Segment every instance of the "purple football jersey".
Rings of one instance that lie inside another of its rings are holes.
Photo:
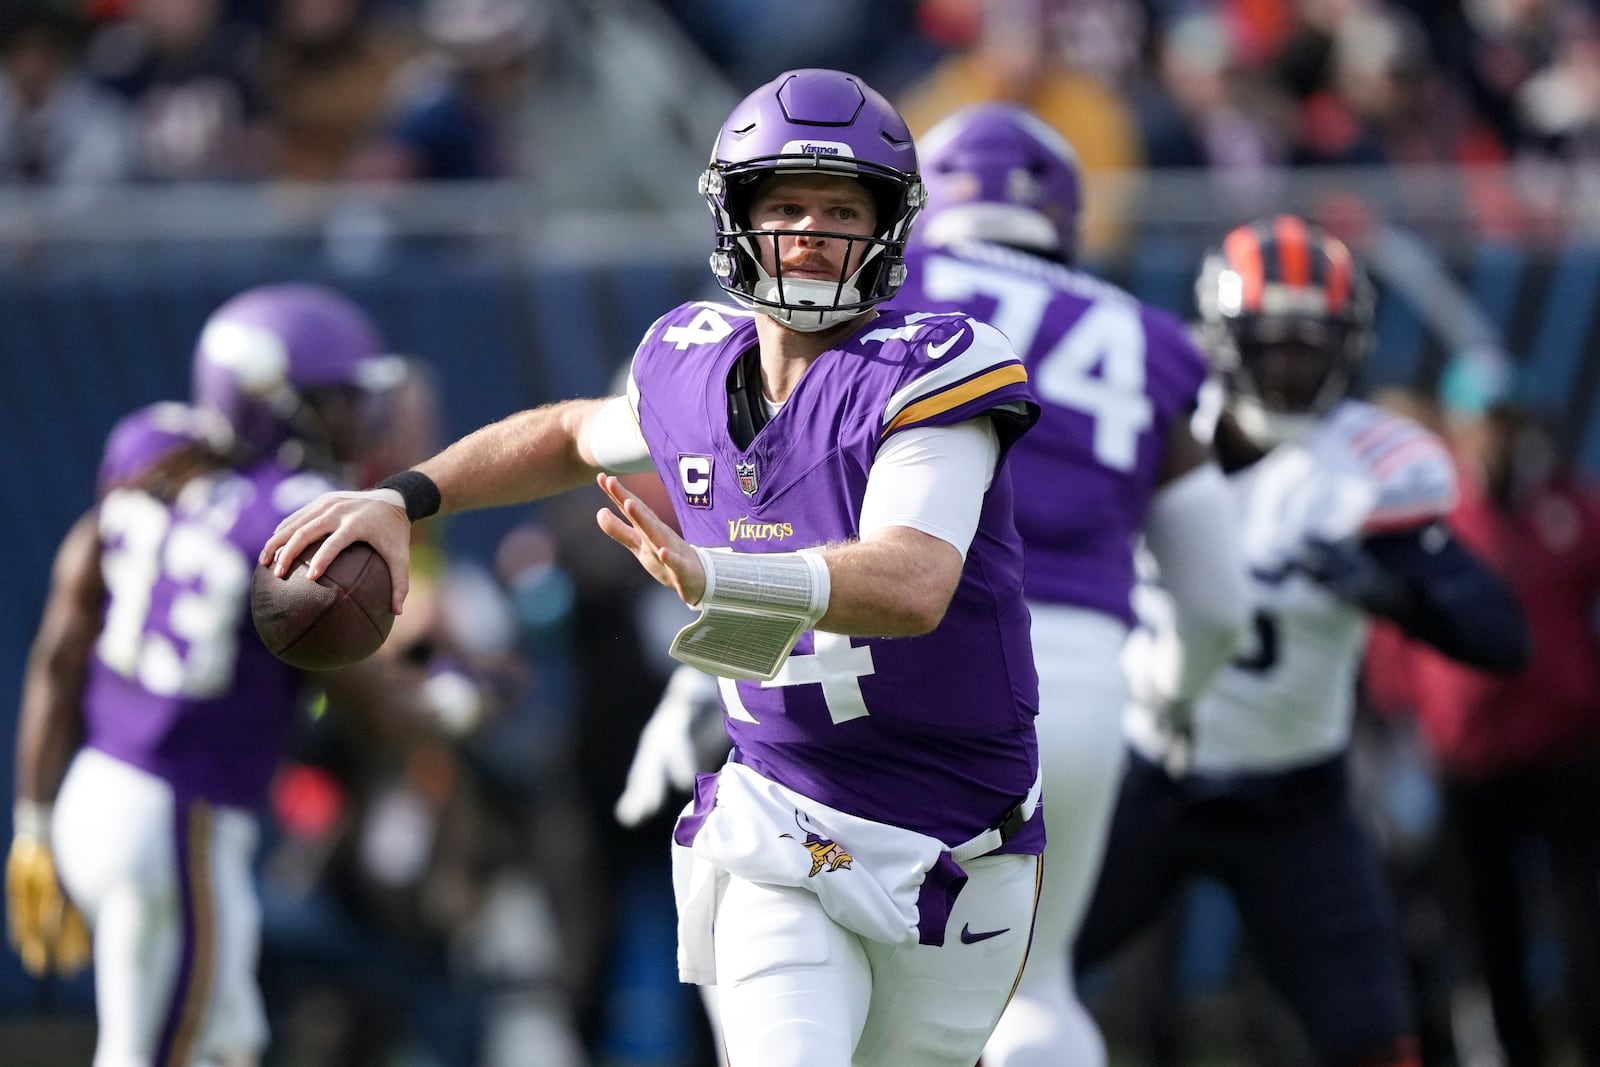
[[[1156,485],[1165,439],[1174,420],[1187,417],[1208,369],[1180,321],[1103,281],[1039,258],[991,245],[967,243],[944,249],[914,248],[908,252],[909,279],[893,302],[897,308],[962,312],[992,324],[1008,337],[1028,367],[1031,385],[1043,408],[1039,423],[1016,447],[1010,463],[1017,496],[1016,523],[1027,549],[1026,590],[1029,600],[1100,610],[1133,625],[1134,547]]]
[[[890,640],[808,631],[773,682],[723,682],[724,708],[737,759],[785,786],[851,814],[912,829],[955,844],[991,826],[1030,789],[1036,774],[1037,684],[1021,587],[1021,544],[1013,524],[1011,487],[1003,462],[986,497],[957,592],[942,623],[928,635]],[[692,302],[655,322],[634,356],[633,375],[640,426],[674,504],[685,538],[696,545],[746,552],[784,552],[856,538],[869,469],[886,438],[908,427],[952,424],[989,413],[1006,449],[1037,416],[1022,366],[998,332],[963,316],[884,314],[814,362],[782,407],[743,450],[730,433],[726,381],[735,362],[758,346],[752,313],[728,305]],[[1037,852],[1043,847],[1043,820],[1035,819],[1005,850]]]
[[[92,657],[84,699],[86,744],[168,781],[179,796],[239,807],[259,805],[292,736],[300,683],[298,672],[272,655],[257,637],[247,606],[257,551],[284,517],[320,493],[337,487],[320,475],[294,472],[265,461],[243,472],[224,471],[190,482],[170,506],[145,491],[114,488],[100,504],[99,519],[106,598],[101,632]]]

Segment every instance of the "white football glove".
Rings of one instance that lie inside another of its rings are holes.
[[[655,710],[641,732],[624,788],[614,807],[615,818],[624,826],[635,827],[660,811],[671,789],[689,792],[703,763],[701,735],[708,729],[708,719],[716,715],[720,731],[720,712],[716,678],[694,668],[682,665],[674,671]]]

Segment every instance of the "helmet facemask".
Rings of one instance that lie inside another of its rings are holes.
[[[903,256],[912,221],[924,205],[925,191],[918,175],[916,149],[904,120],[887,100],[852,74],[818,67],[788,71],[751,93],[733,109],[719,133],[698,188],[712,210],[717,242],[710,263],[719,285],[738,303],[799,331],[816,332],[847,322],[894,295],[905,278]],[[751,207],[765,179],[798,173],[831,175],[859,182],[871,196],[876,212],[872,233],[841,233],[821,226],[805,231],[813,236],[844,242],[846,257],[837,278],[786,278],[775,254],[771,271],[762,264],[762,252],[777,253],[777,242],[798,232],[780,227],[752,228]]]
[[[1324,319],[1253,317],[1233,322],[1228,328],[1232,368],[1225,371],[1231,410],[1241,429],[1259,444],[1268,447],[1304,438],[1317,421],[1349,392],[1357,366],[1351,355],[1349,329]]]
[[[754,160],[740,166],[707,168],[699,183],[717,222],[717,245],[709,263],[722,288],[738,302],[800,332],[817,332],[855,318],[893,295],[905,280],[904,249],[910,225],[922,203],[922,184],[893,172],[874,176],[872,164],[849,162],[824,166],[818,156],[783,156]],[[860,182],[871,198],[877,216],[872,234],[817,229],[758,228],[751,224],[751,206],[764,182],[784,174],[833,174]],[[803,235],[838,242],[844,251],[837,279],[831,280],[784,277],[779,241]],[[770,272],[762,261],[773,264]]]

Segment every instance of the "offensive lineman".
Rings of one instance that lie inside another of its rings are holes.
[[[1070,974],[1070,945],[1092,891],[1124,761],[1121,722],[1129,691],[1121,656],[1134,619],[1135,551],[1142,535],[1175,606],[1179,630],[1133,680],[1145,699],[1162,705],[1187,702],[1225,664],[1247,620],[1246,579],[1223,476],[1208,447],[1197,441],[1189,425],[1208,367],[1179,320],[1075,268],[1082,186],[1073,149],[1036,115],[1014,104],[981,104],[956,111],[924,135],[922,148],[929,201],[907,254],[908,278],[896,306],[963,311],[1004,331],[1027,366],[1042,409],[1039,425],[1016,446],[1012,462],[1041,703],[1037,724],[1052,833],[1032,950],[1022,981],[984,1053],[985,1067],[1044,1067],[1104,1063],[1103,1041],[1075,994]]]

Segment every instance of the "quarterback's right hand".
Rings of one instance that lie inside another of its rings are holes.
[[[88,931],[81,914],[67,898],[60,885],[49,845],[30,835],[18,834],[13,840],[6,864],[6,888],[9,941],[20,955],[26,971],[35,977],[41,978],[52,972],[63,977],[71,977],[81,971],[89,962],[91,946]]]
[[[370,544],[388,564],[392,587],[391,610],[400,615],[409,587],[410,521],[398,493],[389,488],[357,492],[343,491],[326,493],[283,519],[263,547],[258,562],[271,567],[277,576],[284,579],[305,550],[320,538],[326,539],[308,561],[307,577],[315,581],[347,545],[361,540]]]

